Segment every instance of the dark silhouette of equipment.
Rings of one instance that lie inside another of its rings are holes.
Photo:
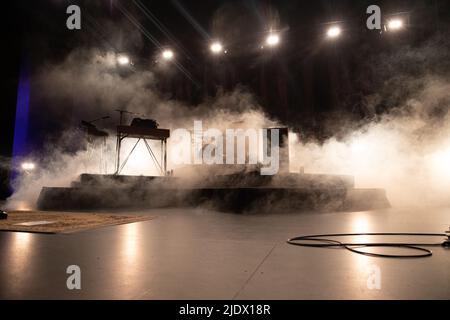
[[[81,120],[81,127],[84,129],[88,136],[97,137],[106,137],[110,135],[106,132],[98,129],[92,122],[88,122],[83,120],[82,122]]]
[[[0,211],[0,220],[6,220],[8,218],[8,214],[5,212],[1,210]]]
[[[118,110],[114,110],[119,113],[119,125],[122,125],[123,123],[124,114],[128,114],[135,115],[137,114],[130,112],[126,110],[120,109],[116,109]]]
[[[156,120],[150,119],[148,119],[134,118],[131,123],[132,128],[133,127],[146,128],[151,128],[155,129],[159,127],[159,125]]]
[[[105,120],[110,118],[110,116],[105,116],[89,121],[81,120],[80,126],[84,131],[86,135],[87,145],[87,150],[88,158],[92,160],[95,153],[100,152],[100,172],[106,172],[107,171],[105,158],[104,155],[106,151],[106,140],[109,135],[108,132],[99,129],[93,124],[96,122],[101,120]]]

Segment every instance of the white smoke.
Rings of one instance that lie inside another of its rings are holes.
[[[450,203],[450,120],[448,112],[443,117],[436,119],[431,116],[436,108],[441,108],[444,103],[444,109],[448,110],[450,98],[450,83],[447,79],[430,77],[422,78],[423,84],[422,89],[408,99],[405,105],[399,107],[397,111],[383,116],[378,121],[370,123],[340,140],[333,137],[322,144],[303,142],[295,135],[291,137],[291,170],[297,170],[302,165],[307,172],[338,174],[349,174],[355,176],[356,186],[360,188],[385,188],[389,198],[394,206],[426,205],[441,205]]]
[[[450,193],[450,121],[449,117],[450,95],[450,82],[448,76],[448,51],[439,51],[443,44],[432,42],[421,48],[413,50],[399,50],[393,57],[379,56],[378,63],[372,63],[373,72],[379,73],[376,78],[379,82],[374,94],[365,97],[363,108],[373,115],[378,105],[387,104],[391,111],[381,116],[374,116],[372,121],[342,137],[333,137],[321,143],[301,140],[293,133],[290,138],[291,171],[298,172],[301,166],[309,173],[349,174],[355,176],[356,186],[362,188],[383,188],[387,190],[388,197],[394,206],[448,204]],[[150,69],[119,72],[115,63],[115,55],[93,50],[77,50],[61,63],[43,66],[34,78],[34,85],[41,94],[41,103],[37,104],[48,117],[57,118],[73,126],[83,119],[92,119],[107,114],[114,116],[114,109],[124,109],[156,119],[162,128],[173,129],[182,128],[191,129],[195,120],[202,120],[206,126],[223,130],[227,128],[261,128],[280,124],[266,116],[251,94],[240,86],[230,92],[223,92],[197,106],[189,106],[177,101],[165,99],[156,88],[158,80]],[[43,186],[68,186],[80,173],[97,171],[99,159],[90,158],[83,149],[67,153],[63,138],[36,157],[46,166],[34,174],[16,182],[14,194],[9,203],[25,200],[33,204]],[[155,174],[148,166],[146,151],[142,146],[123,174]],[[114,137],[108,141],[110,159],[108,164],[109,174],[113,171]],[[114,120],[108,127],[113,129]]]
[[[110,129],[110,136],[107,140],[104,157],[106,164],[101,166],[100,152],[89,152],[83,145],[84,136],[76,127],[81,120],[93,119],[107,114],[112,117],[117,116],[114,109],[124,109],[143,117],[156,119],[162,128],[173,130],[180,128],[192,130],[195,120],[202,120],[205,128],[215,128],[221,130],[228,128],[251,128],[258,129],[278,124],[266,116],[251,94],[241,86],[230,92],[221,92],[197,106],[189,106],[179,102],[165,99],[156,88],[157,81],[152,71],[120,70],[114,53],[104,53],[97,50],[84,50],[77,50],[68,56],[62,63],[43,66],[33,78],[34,85],[40,93],[40,103],[36,104],[39,112],[68,125],[62,137],[54,138],[46,145],[44,150],[33,156],[43,165],[30,175],[24,175],[13,183],[15,192],[9,200],[9,206],[33,207],[42,187],[68,186],[82,173],[106,173],[100,171],[100,167],[106,167],[109,174],[115,173],[115,138],[114,125],[117,123],[114,118],[106,129]],[[130,175],[159,175],[158,169],[152,165],[152,161],[144,144],[140,143],[121,174]],[[129,139],[123,144],[123,155],[127,155],[137,140]],[[149,143],[155,151],[156,157],[160,159],[160,142]],[[168,168],[173,170],[174,166],[169,157]],[[71,143],[79,146],[76,150],[72,150]],[[169,140],[169,156],[171,145]],[[130,122],[132,115],[126,122]]]

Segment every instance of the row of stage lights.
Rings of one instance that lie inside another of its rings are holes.
[[[281,40],[281,35],[276,32],[270,32],[266,38],[264,44],[260,47],[263,48],[266,46],[270,48],[275,48],[280,44]],[[384,27],[385,31],[393,32],[398,31],[404,28],[404,20],[397,18],[388,21]],[[335,39],[340,37],[343,32],[342,28],[338,25],[333,25],[328,28],[326,32],[326,37],[330,39]],[[215,41],[211,43],[209,48],[211,53],[215,55],[227,54],[227,50],[225,49],[223,44],[219,41]],[[169,49],[165,49],[160,53],[161,58],[165,61],[170,61],[175,58],[175,54],[173,50]],[[121,65],[125,66],[130,64],[131,62],[130,58],[125,55],[121,55],[117,57],[117,62]]]

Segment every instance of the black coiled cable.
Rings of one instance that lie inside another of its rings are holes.
[[[328,248],[337,247],[344,248],[352,252],[368,256],[390,258],[422,258],[432,256],[432,250],[422,247],[437,246],[442,246],[444,242],[436,243],[395,243],[385,242],[363,243],[347,243],[332,239],[327,238],[330,237],[339,237],[362,236],[400,236],[431,237],[446,237],[446,234],[432,233],[344,233],[340,234],[332,234],[310,235],[296,237],[288,240],[287,243],[291,245],[306,247]],[[417,251],[419,254],[408,254],[404,255],[392,254],[384,254],[367,252],[356,249],[363,247],[376,247],[405,248]],[[320,242],[322,243],[306,243],[306,241]]]

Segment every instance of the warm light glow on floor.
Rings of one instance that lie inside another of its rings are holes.
[[[3,258],[11,259],[15,272],[23,272],[30,266],[29,262],[32,252],[33,238],[33,234],[29,233],[21,232],[12,233],[13,240],[12,242],[13,244],[8,252]]]

